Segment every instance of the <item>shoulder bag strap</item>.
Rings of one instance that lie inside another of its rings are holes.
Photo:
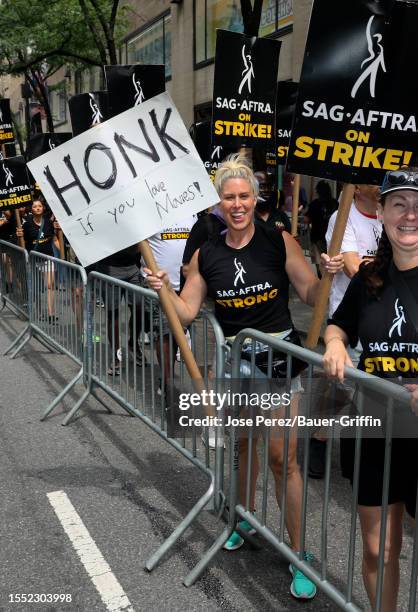
[[[33,250],[38,250],[39,246],[39,241],[41,238],[44,227],[44,217],[42,217],[40,226],[38,232],[35,246]]]

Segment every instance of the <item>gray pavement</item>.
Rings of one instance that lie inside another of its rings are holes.
[[[89,399],[79,417],[68,427],[61,427],[62,418],[83,391],[78,386],[46,422],[39,422],[40,413],[77,371],[68,357],[50,352],[33,339],[15,360],[1,356],[0,445],[0,517],[0,612],[26,610],[100,612],[106,608],[49,503],[47,493],[59,491],[65,492],[125,592],[134,611],[189,611],[210,610],[287,611],[298,610],[315,611],[336,610],[336,606],[320,593],[314,601],[303,603],[293,600],[288,592],[290,581],[286,562],[264,541],[259,551],[246,547],[234,553],[220,553],[211,566],[193,587],[186,590],[181,581],[224,527],[211,512],[204,512],[171,553],[151,574],[143,570],[145,563],[208,487],[205,477],[137,419],[131,418],[107,398],[115,414],[108,414],[96,400]],[[350,493],[347,485],[339,476],[337,450],[335,448],[329,524],[329,554],[330,580],[342,589],[345,582]],[[323,483],[314,480],[309,486],[308,526],[309,546],[318,554]],[[70,603],[30,604],[11,603],[10,595],[19,593],[69,593],[73,599]],[[0,313],[0,354],[4,351],[24,325],[6,309]],[[357,546],[354,600],[361,609],[368,609],[360,575],[359,545]],[[408,562],[411,552],[411,536],[407,534],[402,569],[402,607],[406,601],[408,586]],[[297,312],[296,323],[309,320],[308,312],[293,303],[292,312]],[[270,515],[278,522],[277,510],[270,491]]]

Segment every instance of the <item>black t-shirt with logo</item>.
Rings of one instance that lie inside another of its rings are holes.
[[[256,225],[254,235],[249,243],[241,249],[234,249],[226,244],[224,235],[215,240],[209,241],[202,245],[199,254],[199,271],[207,283],[208,295],[215,300],[215,314],[226,337],[234,336],[242,329],[249,327],[268,333],[280,332],[293,327],[288,306],[289,290],[289,280],[285,271],[286,251],[283,238],[280,232]]]
[[[39,236],[40,225],[36,224],[32,217],[30,218],[23,224],[24,238],[27,251],[35,250],[40,253],[53,256],[52,241],[55,233],[52,221],[48,218],[44,216],[43,219],[43,226],[41,234]]]
[[[101,267],[106,266],[123,267],[136,266],[138,259],[139,261],[137,244],[133,245],[117,252],[99,261]]]
[[[256,209],[255,214],[255,223],[264,224],[268,227],[275,230],[280,231],[284,231],[291,232],[291,223],[289,218],[287,214],[283,211],[276,209],[274,209],[269,212],[268,218],[265,221],[258,213]]]
[[[359,338],[363,349],[358,368],[382,378],[416,378],[418,374],[418,334],[410,320],[404,306],[389,278],[386,279],[382,292],[378,298],[371,296],[368,292],[363,274],[361,269],[352,279],[343,299],[329,323],[336,325],[345,331],[348,336],[351,346],[355,346]],[[403,277],[418,303],[418,267],[402,272],[395,269],[395,273]]]
[[[6,220],[6,222],[0,225],[0,239],[12,243],[17,244],[16,230],[17,226],[16,219],[14,213],[13,216]]]
[[[226,230],[226,225],[224,221],[217,216],[211,213],[208,213],[200,217],[193,226],[187,239],[183,255],[182,264],[189,264],[196,250],[202,246],[206,241],[215,238],[224,230]]]
[[[338,209],[338,203],[336,199],[324,200],[318,198],[312,201],[309,206],[306,215],[309,218],[311,225],[310,237],[312,242],[325,241],[325,237],[327,230],[330,217]]]

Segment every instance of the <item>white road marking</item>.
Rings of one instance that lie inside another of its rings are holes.
[[[135,612],[122,587],[98,548],[65,492],[61,490],[46,494],[57,516],[101,598],[109,612]]]

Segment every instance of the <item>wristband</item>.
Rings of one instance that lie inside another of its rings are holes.
[[[326,342],[326,346],[333,340],[337,339],[341,341],[344,345],[345,347],[345,344],[342,338],[338,336],[334,336],[332,337]]]

